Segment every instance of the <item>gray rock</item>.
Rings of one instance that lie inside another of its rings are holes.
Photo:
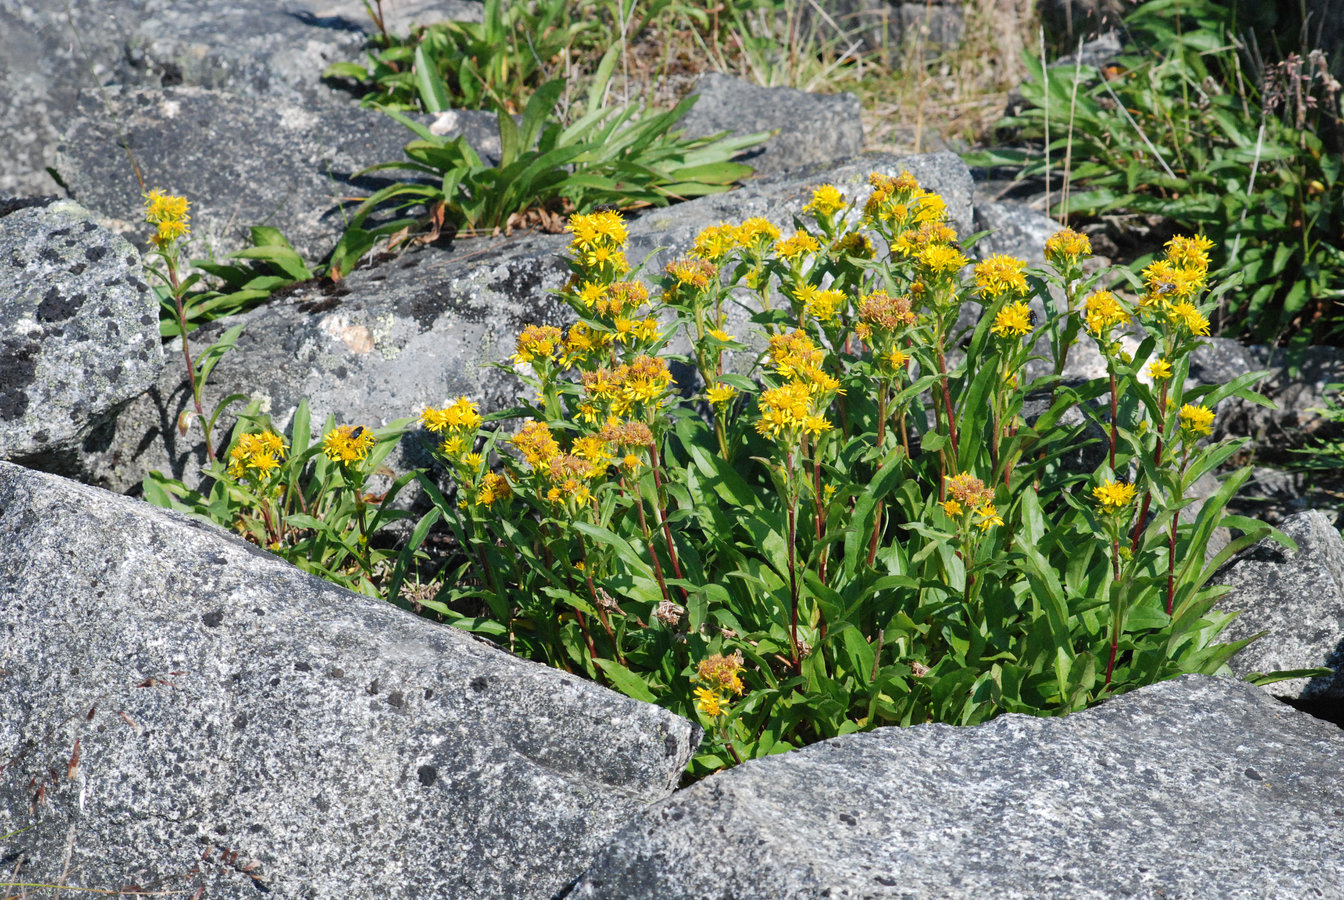
[[[1338,826],[1344,798],[1338,774],[1344,763],[1344,732],[1282,705],[1249,685],[1226,679],[1188,676],[1129,693],[1092,710],[1057,719],[1007,715],[972,729],[934,724],[851,735],[740,766],[680,792],[619,834],[567,896],[571,900],[606,898],[797,900],[804,898],[1116,898],[1273,898],[1338,897],[1344,878],[1344,835]]]
[[[310,577],[229,534],[123,497],[0,462],[0,674],[0,822],[5,876],[112,892],[127,885],[213,898],[328,898],[358,896],[546,899],[577,876],[618,826],[671,791],[698,740],[699,728],[655,706],[630,700],[577,677],[511,657],[462,633]]]
[[[1344,353],[1339,348],[1324,346],[1308,347],[1296,364],[1283,349],[1256,346],[1243,349],[1249,370],[1268,370],[1270,374],[1254,388],[1275,403],[1275,408],[1270,409],[1239,400],[1229,400],[1220,411],[1219,428],[1252,437],[1258,459],[1268,462],[1290,463],[1300,461],[1293,451],[1313,444],[1319,439],[1341,437],[1344,433],[1339,424],[1331,422],[1318,414],[1328,399],[1338,399],[1338,388],[1331,390],[1329,386],[1344,382]]]
[[[301,107],[276,99],[259,106],[254,99],[195,87],[89,91],[80,97],[78,113],[63,138],[56,165],[72,197],[105,217],[108,224],[134,241],[144,242],[150,230],[143,223],[143,190],[158,187],[192,201],[193,256],[219,258],[246,245],[249,226],[268,225],[280,229],[311,266],[322,260],[335,244],[359,198],[407,173],[380,172],[356,178],[355,173],[372,164],[403,159],[402,147],[417,136],[380,111],[351,106]],[[471,142],[486,149],[499,143],[494,115],[460,110],[452,116],[424,117],[426,123],[446,134],[466,133]]]
[[[679,125],[689,137],[707,136],[727,131],[738,135],[770,130],[779,132],[758,148],[739,155],[739,160],[753,167],[758,175],[775,175],[820,163],[831,163],[854,156],[863,149],[863,130],[858,97],[851,93],[828,95],[816,94],[785,87],[761,87],[721,73],[708,73],[700,77],[694,90],[698,100]]]
[[[159,303],[145,281],[139,253],[125,241],[97,225],[87,211],[69,200],[50,200],[0,214],[0,459],[18,460],[45,468],[59,468],[63,458],[120,405],[143,392],[159,374],[165,362],[159,335]]]
[[[449,250],[429,246],[394,263],[353,272],[333,296],[310,286],[231,321],[246,326],[236,349],[218,365],[207,389],[207,403],[236,392],[262,399],[278,426],[287,425],[300,398],[309,397],[316,426],[330,413],[340,421],[380,425],[467,394],[491,411],[514,405],[520,382],[508,372],[486,367],[513,354],[516,337],[526,324],[569,324],[573,315],[549,293],[565,283],[567,235],[534,235],[458,242]],[[965,234],[970,222],[970,177],[964,165],[951,153],[917,157],[870,156],[838,167],[814,169],[810,175],[760,180],[726,195],[711,196],[645,214],[629,224],[631,263],[649,259],[643,277],[658,279],[667,260],[686,254],[696,234],[707,225],[764,215],[788,234],[815,186],[832,181],[850,196],[866,196],[868,172],[910,170],[924,185],[943,194],[958,230]],[[181,372],[170,370],[100,436],[103,449],[87,455],[85,478],[117,491],[132,489],[152,469],[197,485],[205,451],[198,430],[181,439],[173,425],[191,398]],[[427,462],[410,441],[389,462],[398,471]],[[218,325],[197,332],[197,352],[223,329]],[[745,320],[734,320],[729,327],[745,337]]]
[[[1298,544],[1296,552],[1268,539],[1242,553],[1216,574],[1213,583],[1229,585],[1231,592],[1219,601],[1224,608],[1243,611],[1225,633],[1227,640],[1241,639],[1265,631],[1269,632],[1230,660],[1230,667],[1239,674],[1320,667],[1335,669],[1335,675],[1278,682],[1266,687],[1274,695],[1315,702],[1344,703],[1344,543],[1331,514],[1314,510],[1289,515],[1278,527]]]
[[[80,91],[113,85],[153,87],[184,85],[222,90],[247,98],[251,103],[281,101],[308,108],[355,104],[351,95],[322,83],[321,74],[331,62],[361,60],[366,39],[375,29],[360,0],[232,0],[228,4],[209,0],[38,0],[0,0],[0,131],[15,162],[0,173],[0,193],[49,193],[55,185],[44,170],[53,164],[58,137],[69,124]],[[470,0],[399,0],[384,3],[393,31],[402,32],[415,20],[480,19],[480,3]]]

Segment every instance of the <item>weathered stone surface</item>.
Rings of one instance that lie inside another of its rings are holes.
[[[1234,680],[1188,676],[1127,694],[1092,710],[1056,719],[1008,715],[973,729],[931,724],[852,735],[737,767],[680,792],[619,834],[570,893],[570,900],[606,898],[797,900],[804,898],[1116,898],[1265,898],[1336,897],[1344,880],[1344,791],[1338,775],[1344,763],[1344,733]]]
[[[828,95],[810,93],[786,87],[761,87],[721,73],[708,73],[700,77],[694,90],[698,100],[679,125],[688,136],[705,136],[727,131],[738,135],[764,131],[778,131],[764,145],[740,155],[739,160],[754,167],[757,175],[775,175],[800,169],[810,165],[831,163],[857,155],[863,148],[863,130],[858,97],[851,93]]]
[[[1334,675],[1295,679],[1266,686],[1274,695],[1316,702],[1344,703],[1344,543],[1330,513],[1313,510],[1289,515],[1278,527],[1298,544],[1296,552],[1273,541],[1265,540],[1241,554],[1215,576],[1214,583],[1229,585],[1233,590],[1219,602],[1223,608],[1243,611],[1226,632],[1227,639],[1241,639],[1265,631],[1269,632],[1233,658],[1229,666],[1239,673],[1326,667],[1336,670]]]
[[[699,735],[692,723],[572,676],[514,658],[467,635],[312,578],[218,529],[102,491],[0,462],[0,828],[0,869],[16,879],[114,891],[126,885],[214,898],[338,898],[548,898],[578,874],[615,829],[673,789]]]
[[[301,107],[276,98],[260,105],[253,99],[199,87],[88,91],[80,97],[78,113],[63,138],[56,165],[73,198],[104,216],[108,224],[133,241],[143,242],[150,231],[143,223],[142,184],[186,197],[192,202],[193,256],[218,258],[246,245],[250,225],[277,227],[313,266],[326,256],[338,239],[358,199],[410,172],[379,172],[356,178],[355,173],[372,164],[403,159],[402,147],[417,135],[380,111],[353,106]],[[460,111],[422,120],[446,134],[465,133],[475,146],[497,150],[498,132],[493,114]]]
[[[145,282],[139,253],[124,240],[97,225],[87,211],[69,200],[50,200],[7,212],[0,209],[0,459],[20,460],[45,468],[54,467],[98,424],[121,404],[145,391],[164,365],[158,325],[159,304]]]
[[[569,239],[564,234],[460,241],[450,249],[427,247],[392,263],[351,273],[335,296],[306,288],[231,321],[246,325],[237,347],[214,369],[206,400],[238,392],[264,400],[278,426],[286,427],[300,398],[309,397],[316,426],[330,413],[340,421],[379,425],[468,394],[491,411],[513,405],[520,384],[509,372],[485,366],[508,359],[525,324],[569,324],[573,316],[551,293],[568,277],[563,258]],[[943,194],[959,232],[970,227],[970,175],[951,153],[916,157],[873,156],[806,174],[756,181],[728,195],[717,195],[646,213],[629,224],[631,263],[649,258],[644,277],[657,279],[667,261],[688,251],[696,234],[707,225],[762,215],[788,232],[816,185],[832,181],[850,196],[865,196],[868,172],[911,170],[926,186]],[[152,468],[196,484],[205,453],[198,430],[179,438],[173,424],[191,399],[182,373],[171,369],[101,436],[104,450],[86,455],[86,478],[118,491],[132,489]],[[424,457],[397,455],[389,463],[398,470],[427,461]],[[217,325],[195,334],[200,347],[219,335]],[[729,323],[743,337],[748,333],[744,317]]]
[[[1344,382],[1344,353],[1339,348],[1324,346],[1307,347],[1296,367],[1284,349],[1255,346],[1243,348],[1228,340],[1226,352],[1233,361],[1240,352],[1247,370],[1269,370],[1269,375],[1254,388],[1275,403],[1275,408],[1270,409],[1238,400],[1229,400],[1220,411],[1219,426],[1232,433],[1248,435],[1254,439],[1258,459],[1283,463],[1298,461],[1292,450],[1310,445],[1320,438],[1342,436],[1340,426],[1321,417],[1317,411],[1325,405],[1327,397],[1338,400],[1338,393],[1329,389],[1330,385]],[[1233,362],[1228,371],[1234,371],[1237,363]]]
[[[80,91],[112,85],[137,86],[192,85],[228,91],[260,104],[280,100],[305,106],[354,104],[350,95],[321,83],[321,72],[334,61],[360,61],[367,36],[375,30],[361,0],[236,0],[226,3],[203,0],[0,0],[0,127],[7,165],[0,173],[0,193],[49,193],[56,185],[44,170],[53,164],[58,137],[69,124]],[[392,31],[404,33],[412,20],[480,19],[480,3],[475,0],[400,0],[384,3]]]

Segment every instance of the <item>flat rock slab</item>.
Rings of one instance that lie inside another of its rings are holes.
[[[102,90],[81,94],[77,112],[60,145],[56,166],[71,196],[106,218],[108,225],[139,244],[153,231],[143,222],[143,190],[156,187],[191,200],[192,241],[188,253],[194,257],[220,257],[247,245],[250,225],[278,227],[312,267],[324,258],[342,234],[349,214],[362,197],[410,172],[355,176],[368,165],[403,159],[402,148],[416,135],[380,111],[352,106],[304,107],[276,99],[259,104],[255,99],[196,87]],[[419,117],[431,125],[442,120],[450,133],[465,133],[476,147],[499,141],[494,115],[461,110],[450,117]]]
[[[114,891],[127,886],[216,898],[338,898],[548,898],[580,873],[617,827],[673,789],[699,737],[698,727],[655,706],[634,701],[576,677],[517,659],[467,635],[308,576],[232,535],[127,498],[0,462],[0,819],[0,871],[19,880]]]
[[[140,255],[128,242],[98,225],[87,211],[69,200],[48,200],[15,209],[0,209],[0,459],[36,459],[73,451],[82,439],[121,404],[142,393],[161,372],[165,361],[159,335],[159,303],[145,281]]]
[[[777,132],[760,146],[743,154],[739,160],[753,167],[758,175],[777,175],[813,165],[834,163],[856,155],[864,148],[860,101],[853,93],[819,94],[786,87],[762,87],[722,73],[707,73],[698,80],[693,92],[699,99],[678,126],[689,136],[707,136],[727,131],[738,135],[764,131]]]
[[[972,729],[940,725],[877,729],[746,764],[682,790],[615,838],[567,897],[762,900],[865,898],[1132,898],[1252,900],[1340,896],[1344,878],[1344,794],[1344,732],[1275,701],[1249,683],[1190,675],[1137,691],[1064,719],[1007,715]]]
[[[44,170],[53,164],[59,136],[69,124],[79,92],[114,85],[146,87],[196,86],[230,92],[261,107],[277,100],[309,107],[355,103],[350,95],[322,82],[321,74],[332,62],[361,60],[368,35],[376,30],[361,0],[111,0],[0,0],[0,129],[7,152],[0,178],[0,194],[46,194],[58,185]],[[404,35],[412,22],[481,18],[480,0],[384,0],[389,30]]]
[[[342,422],[378,425],[468,395],[492,412],[515,404],[520,384],[510,371],[488,367],[511,356],[517,336],[526,324],[565,325],[574,320],[571,311],[552,294],[565,283],[567,234],[461,241],[449,249],[429,247],[387,264],[353,272],[334,295],[306,288],[222,324],[246,326],[236,348],[215,369],[207,390],[207,402],[237,392],[262,401],[279,427],[286,427],[300,398],[309,397],[317,425],[330,413]],[[874,170],[895,174],[907,168],[928,188],[944,194],[953,223],[964,233],[970,226],[971,175],[951,153],[911,157],[872,156],[802,174],[754,182],[728,194],[711,196],[647,213],[629,223],[631,264],[647,259],[644,278],[660,278],[665,262],[688,253],[697,232],[710,224],[766,216],[787,234],[816,186],[833,181],[850,196],[867,196],[867,175]],[[117,491],[133,489],[152,468],[195,485],[205,453],[198,429],[180,438],[173,424],[192,399],[182,373],[169,370],[147,394],[129,406],[100,438],[101,450],[85,453],[85,478]],[[196,332],[197,352],[223,329],[213,325]],[[426,464],[427,456],[392,458],[393,468]],[[729,323],[735,334],[748,335],[745,314]]]
[[[1330,703],[1338,713],[1344,712],[1344,542],[1332,519],[1335,513],[1313,510],[1288,516],[1278,527],[1297,543],[1296,551],[1268,539],[1245,551],[1218,572],[1213,583],[1228,585],[1232,591],[1219,601],[1222,608],[1241,611],[1224,636],[1230,640],[1246,638],[1263,631],[1269,632],[1232,658],[1228,665],[1239,674],[1323,667],[1334,669],[1334,674],[1276,682],[1265,687],[1272,694],[1314,703]]]

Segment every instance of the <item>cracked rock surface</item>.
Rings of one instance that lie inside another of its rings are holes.
[[[700,736],[698,727],[653,705],[640,703],[568,674],[512,657],[466,634],[325,583],[214,527],[57,477],[0,462],[0,835],[0,870],[26,880],[113,891],[128,885],[219,898],[322,898],[548,898],[579,875],[614,830],[674,788]]]

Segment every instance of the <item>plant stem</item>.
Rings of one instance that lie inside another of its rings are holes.
[[[788,535],[787,539],[791,605],[791,628],[792,662],[795,672],[801,676],[801,652],[798,635],[799,597],[796,563],[796,526],[798,495],[795,483],[794,451],[790,449],[786,454],[787,474],[789,490],[787,519]]]
[[[675,577],[679,580],[683,578],[675,546],[665,510],[665,502],[663,498],[663,487],[660,475],[661,462],[656,443],[650,446],[653,477],[656,490],[656,500],[655,507],[669,552],[669,560]],[[689,596],[687,590],[682,586],[683,597]]]

